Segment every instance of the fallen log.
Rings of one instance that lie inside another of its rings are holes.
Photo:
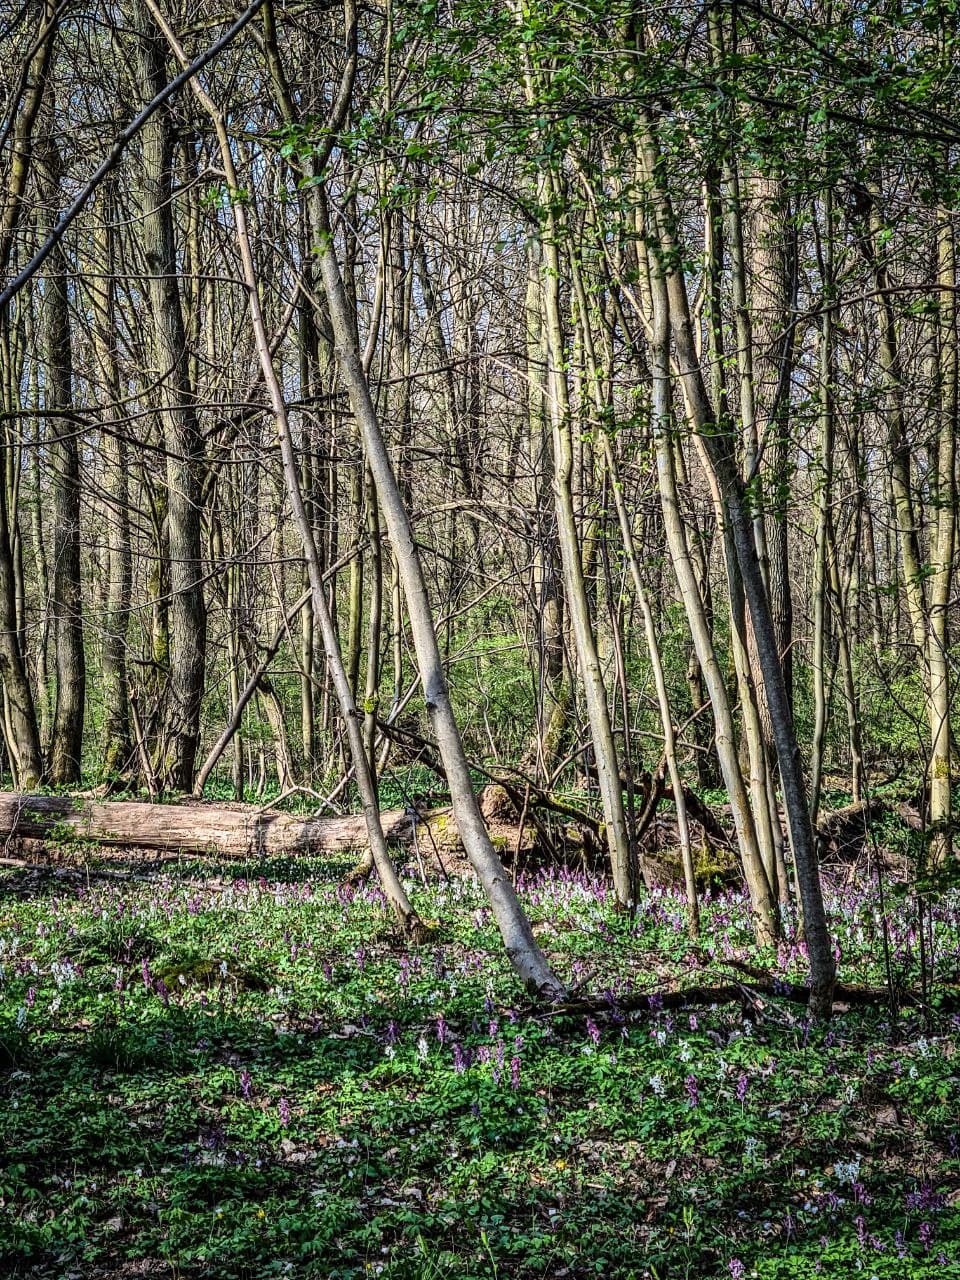
[[[922,828],[921,816],[912,805],[902,801],[892,801],[882,797],[872,797],[868,800],[856,802],[834,811],[820,814],[816,830],[818,845],[822,859],[826,853],[841,861],[851,862],[859,858],[867,844],[871,823],[885,815],[893,815],[908,827],[917,830]]]
[[[0,793],[0,839],[7,843],[21,838],[41,841],[52,851],[59,846],[73,852],[88,845],[156,850],[166,852],[213,853],[237,857],[338,852],[361,849],[368,843],[363,815],[313,817],[265,811],[248,806],[228,806],[204,804],[157,804],[133,801],[107,801],[73,796]],[[384,812],[381,816],[387,840],[404,841],[412,837],[413,822],[409,811],[399,809]]]
[[[822,853],[828,851],[840,855],[859,852],[866,840],[870,822],[882,813],[884,806],[882,801],[872,797],[869,801],[859,801],[834,811],[820,814],[816,829],[817,840]]]

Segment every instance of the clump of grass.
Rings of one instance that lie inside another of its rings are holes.
[[[82,927],[66,940],[64,952],[67,956],[87,967],[102,965],[128,964],[143,957],[150,958],[158,954],[162,946],[155,936],[127,918],[112,916],[101,916]]]

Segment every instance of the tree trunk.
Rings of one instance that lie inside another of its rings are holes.
[[[152,117],[142,131],[141,228],[152,322],[152,374],[159,379],[159,410],[166,450],[167,514],[167,546],[170,578],[169,623],[169,684],[163,759],[157,762],[161,785],[173,791],[191,791],[199,739],[205,667],[206,627],[201,540],[201,479],[203,447],[188,370],[187,349],[177,271],[173,215],[173,134],[169,115],[164,108]],[[143,7],[136,4],[130,12],[139,34],[139,75],[144,98],[153,97],[167,81],[165,61],[157,29]]]
[[[717,433],[718,424],[710,409],[698,356],[693,344],[686,284],[678,258],[671,254],[665,269],[670,322],[689,415],[714,472],[724,505],[724,518],[729,522],[756,640],[758,660],[771,719],[804,917],[804,925],[811,970],[810,1014],[818,1019],[830,1017],[836,969],[824,907],[812,825],[796,736],[767,593],[757,553],[752,522],[728,437]],[[657,254],[675,245],[675,220],[664,180],[651,123],[646,119],[643,140],[645,170],[654,187],[654,210],[658,231]]]

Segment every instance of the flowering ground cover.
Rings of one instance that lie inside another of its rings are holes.
[[[680,899],[667,892],[646,896],[635,919],[617,914],[601,883],[569,874],[541,875],[521,887],[542,944],[572,987],[603,995],[590,1012],[560,1015],[530,1009],[510,974],[479,890],[468,880],[411,889],[423,916],[439,922],[430,944],[410,949],[394,934],[375,885],[353,891],[339,883],[344,866],[303,861],[241,869],[197,865],[133,876],[26,877],[16,869],[0,872],[0,1110],[0,1274],[36,1277],[176,1276],[591,1277],[876,1277],[880,1280],[960,1275],[960,1022],[937,1002],[960,970],[960,897],[940,898],[924,936],[939,978],[928,1017],[875,1007],[840,1010],[828,1030],[808,1027],[801,1005],[778,997],[676,1007],[666,992],[744,981],[740,961],[775,972],[784,994],[804,977],[802,947],[789,937],[776,955],[756,952],[743,898],[716,894],[705,902],[702,943],[690,946]],[[885,972],[875,885],[830,894],[843,982],[879,983]],[[916,984],[920,939],[913,902],[902,897],[890,907],[889,956],[893,979],[905,988]]]

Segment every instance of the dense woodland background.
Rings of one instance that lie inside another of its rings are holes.
[[[958,873],[958,280],[960,25],[957,0],[554,0],[25,0],[0,0],[0,1273],[30,1280],[130,1280],[130,1276],[410,1280],[948,1278],[960,1257],[960,880]]]
[[[925,827],[934,865],[951,858],[956,757],[957,355],[957,16],[955,4],[745,3],[643,7],[605,0],[582,4],[255,4],[243,14],[215,3],[8,4],[3,19],[2,390],[4,481],[0,488],[0,643],[5,774],[18,789],[104,784],[113,791],[267,800],[300,793],[322,812],[348,810],[377,783],[382,807],[430,802],[458,728],[474,786],[495,777],[548,828],[583,813],[609,856],[619,897],[631,900],[651,813],[671,800],[694,906],[692,817],[721,801],[746,874],[761,936],[790,897],[793,859],[809,927],[818,915],[811,818],[899,777]],[[63,217],[138,111],[234,24],[217,56],[137,128],[75,217]],[[438,721],[447,686],[454,716]]]

